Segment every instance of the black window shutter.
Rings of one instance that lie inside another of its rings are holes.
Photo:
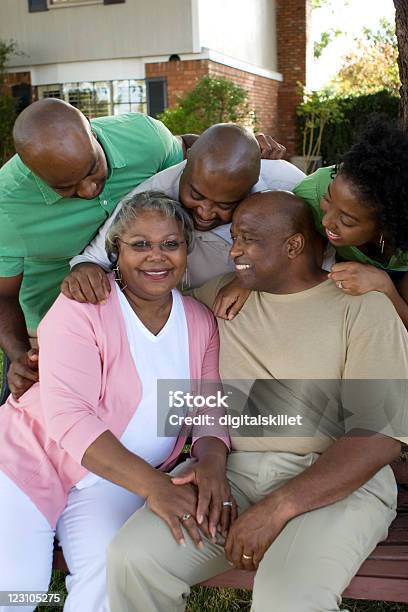
[[[162,78],[158,78],[154,79],[147,79],[147,94],[148,110],[148,114],[154,118],[160,113],[164,111],[167,106],[167,87],[166,80]]]
[[[126,2],[124,1],[126,0],[104,0],[104,4],[107,5],[122,3]]]
[[[44,11],[48,10],[47,1],[48,0],[28,0],[28,4],[29,12],[35,12]]]

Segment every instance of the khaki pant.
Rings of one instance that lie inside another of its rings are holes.
[[[396,496],[396,484],[391,470],[388,466],[379,472],[364,486],[345,499],[332,505],[301,515],[290,521],[268,550],[259,566],[254,582],[252,612],[328,612],[340,610],[341,595],[365,559],[380,541],[386,538],[388,528],[395,516]],[[165,523],[145,506],[131,517],[117,535],[110,546],[108,566],[108,587],[112,612],[180,612],[184,610],[191,586],[230,568],[226,560],[222,546],[205,541],[204,550],[197,550],[186,534],[186,547],[179,547]],[[319,457],[314,452],[303,457],[288,453],[234,452],[229,456],[227,474],[241,513],[308,467]]]

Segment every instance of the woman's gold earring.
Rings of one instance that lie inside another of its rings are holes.
[[[190,278],[189,272],[187,267],[186,269],[182,279],[181,286],[181,291],[185,291],[191,289]]]
[[[379,246],[380,248],[381,254],[383,254],[385,245],[385,241],[383,237],[383,234],[381,234],[379,242]]]
[[[127,284],[124,284],[123,279],[121,275],[120,269],[118,263],[114,269],[113,267],[113,269],[115,276],[115,280],[118,284],[121,290],[123,291],[127,286]]]

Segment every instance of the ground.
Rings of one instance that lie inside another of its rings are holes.
[[[250,602],[251,592],[240,590],[194,587],[187,605],[186,612],[250,612]],[[367,601],[358,601],[345,599],[342,606],[351,612],[408,612],[408,604],[403,604],[390,603]],[[64,591],[64,575],[59,572],[55,572],[53,582],[50,588],[51,591]],[[37,612],[61,612],[61,608],[45,607],[40,607]]]

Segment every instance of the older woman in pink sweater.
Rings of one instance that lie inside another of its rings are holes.
[[[145,501],[168,525],[177,541],[182,545],[186,534],[200,547],[202,534],[214,537],[217,524],[224,530],[235,511],[225,473],[228,440],[216,429],[197,432],[192,453],[196,460],[188,463],[185,470],[189,477],[178,481],[166,474],[182,450],[189,431],[181,427],[170,437],[158,437],[156,385],[159,379],[218,381],[218,334],[215,321],[207,309],[190,298],[182,297],[176,288],[183,275],[192,234],[191,221],[179,205],[161,194],[146,193],[137,195],[122,208],[109,233],[106,246],[112,258],[117,260],[116,277],[110,279],[112,289],[106,303],[101,305],[81,304],[60,296],[39,327],[40,381],[18,401],[10,398],[0,411],[0,591],[47,591],[51,573],[54,535],[59,537],[70,572],[67,581],[68,595],[64,609],[70,611],[105,612],[109,610],[105,589],[106,548],[116,532]]]

